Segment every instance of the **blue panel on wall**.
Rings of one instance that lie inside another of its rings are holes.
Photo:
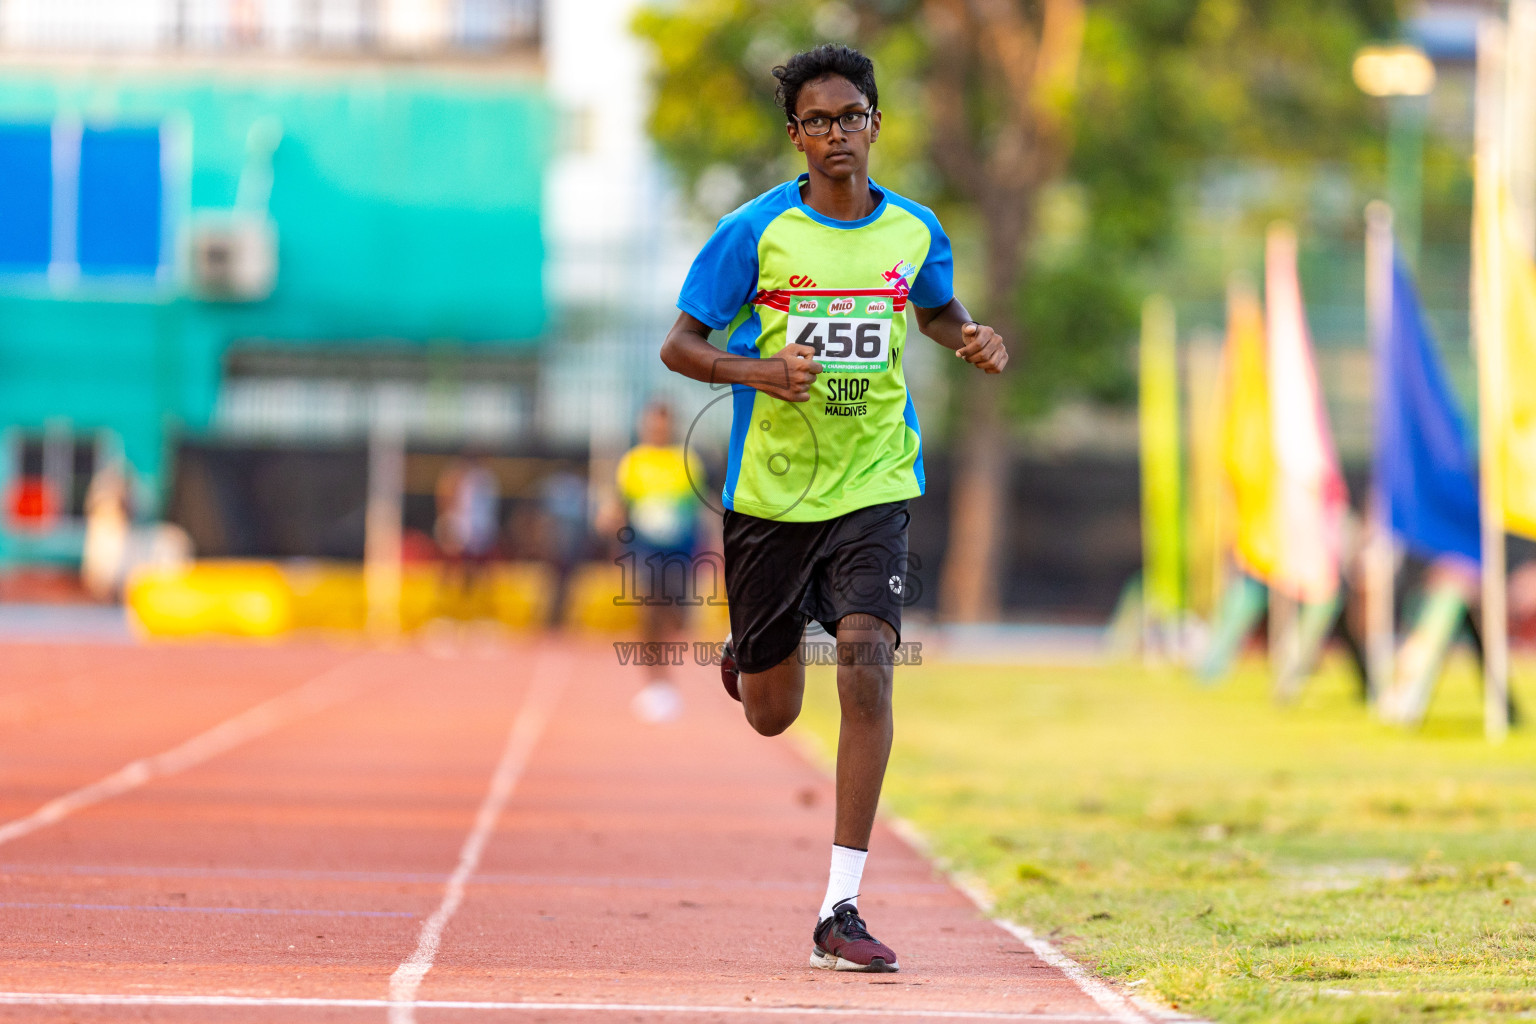
[[[51,164],[51,128],[46,125],[0,125],[0,273],[35,273],[45,271],[50,261],[51,243],[52,171]]]
[[[83,274],[154,274],[160,264],[162,217],[161,137],[158,128],[136,129],[87,129],[83,132],[80,152],[78,226],[78,261]]]

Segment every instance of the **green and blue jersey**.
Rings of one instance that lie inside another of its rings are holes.
[[[745,385],[733,386],[733,419],[723,500],[725,507],[753,516],[791,521],[823,521],[875,504],[919,496],[925,487],[920,429],[903,373],[907,303],[926,308],[944,307],[953,297],[951,246],[932,211],[870,182],[879,199],[873,212],[858,221],[836,221],[806,206],[800,193],[806,174],[760,196],[723,218],[694,262],[680,296],[678,307],[715,330],[725,331],[728,356],[768,359],[791,340],[813,345],[822,368],[806,403],[789,403]]]

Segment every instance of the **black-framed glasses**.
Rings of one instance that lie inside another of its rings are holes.
[[[868,125],[873,109],[860,111],[850,111],[834,117],[818,115],[806,118],[794,118],[803,133],[812,136],[821,136],[829,133],[835,120],[844,132],[855,132],[864,130]]]

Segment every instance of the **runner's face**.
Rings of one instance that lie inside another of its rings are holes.
[[[880,126],[880,113],[875,111],[863,131],[846,132],[836,120],[841,114],[869,110],[870,104],[867,97],[845,77],[829,74],[805,84],[797,97],[796,115],[802,119],[814,116],[825,116],[834,119],[830,130],[826,135],[814,136],[804,133],[797,122],[788,123],[788,132],[797,149],[806,154],[809,167],[829,178],[841,180],[867,172],[870,145],[877,139]]]

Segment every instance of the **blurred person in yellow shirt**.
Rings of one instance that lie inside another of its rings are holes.
[[[679,643],[686,620],[686,608],[700,596],[692,593],[695,555],[699,544],[699,503],[695,488],[704,485],[704,472],[700,461],[675,442],[674,419],[670,405],[658,400],[647,404],[638,421],[638,444],[622,457],[616,473],[617,494],[624,523],[618,534],[626,549],[620,567],[632,575],[641,607],[642,637],[648,653],[639,660],[646,666],[647,682],[631,702],[636,717],[649,722],[672,721],[682,712],[682,700],[669,672],[675,659],[664,655],[665,645]]]

